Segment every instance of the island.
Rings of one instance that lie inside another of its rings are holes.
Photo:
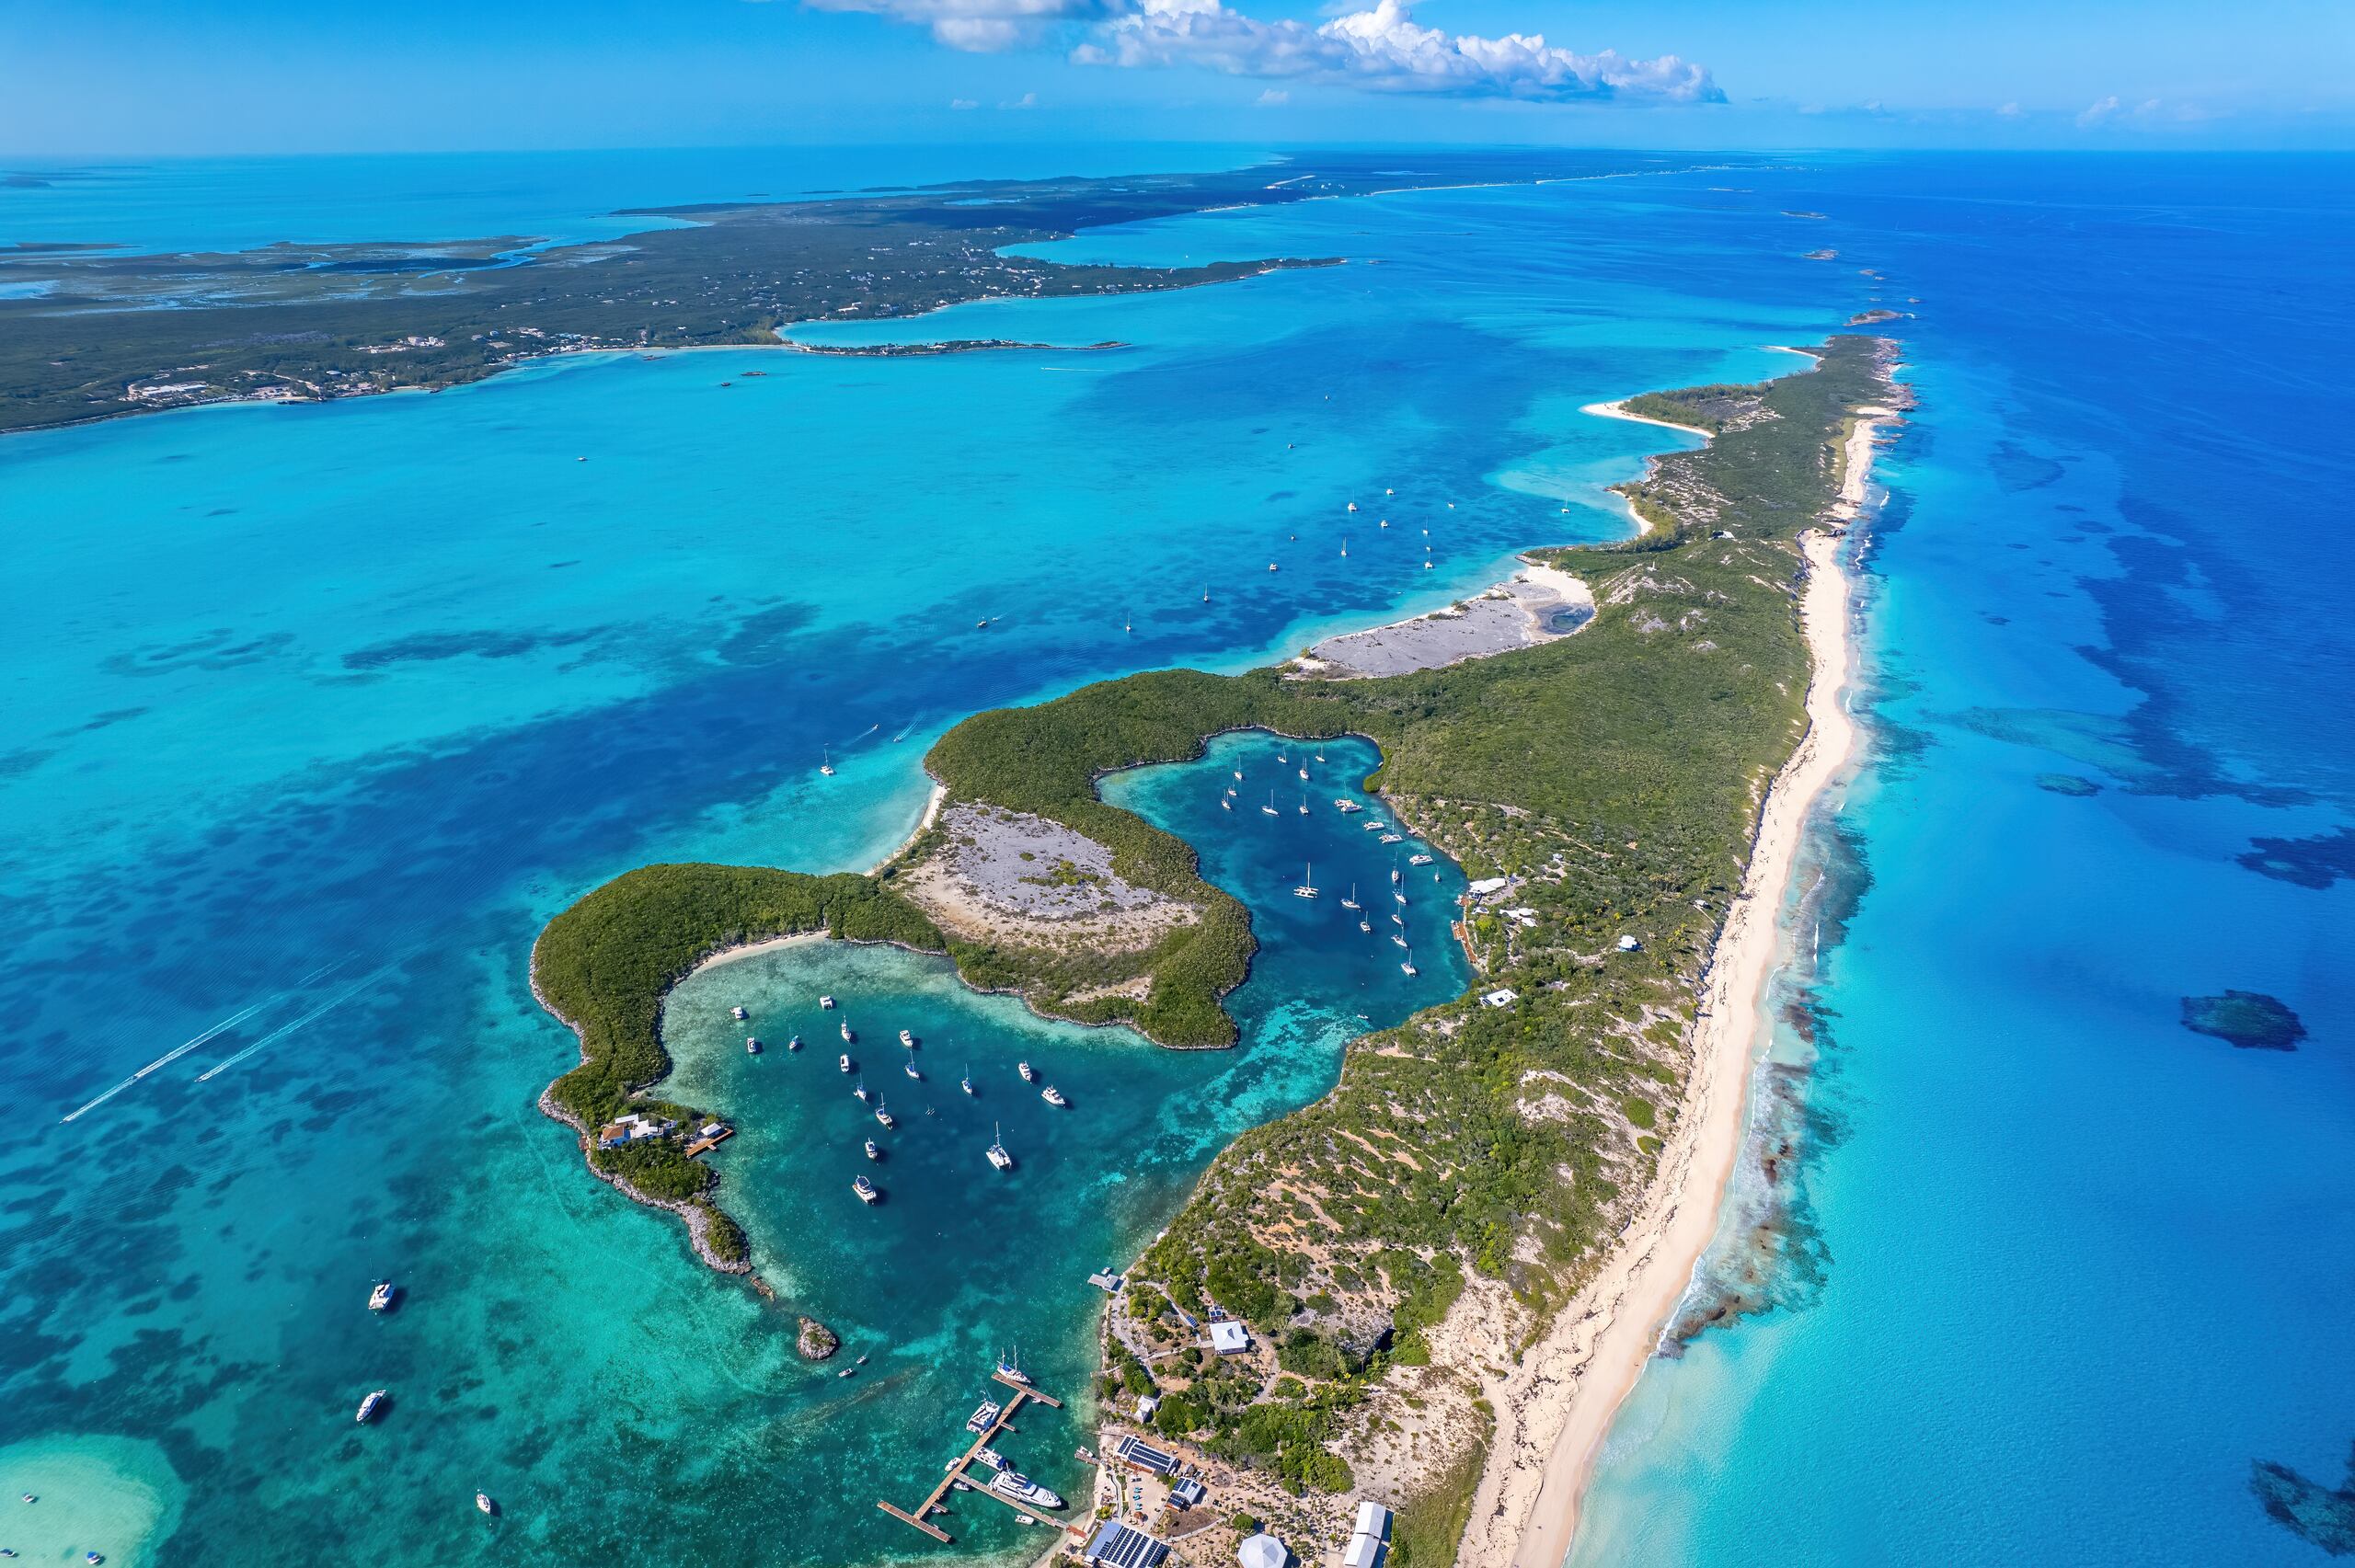
[[[1040,260],[1020,251],[1086,229],[1225,208],[1289,203],[1385,190],[1669,169],[1687,162],[1642,154],[1419,152],[1406,167],[1398,155],[1317,151],[1269,166],[1195,174],[982,181],[791,201],[755,200],[625,211],[649,227],[616,239],[552,246],[527,235],[413,243],[283,244],[232,254],[144,255],[86,241],[0,247],[0,432],[229,401],[310,403],[397,391],[433,391],[480,380],[516,363],[561,354],[749,346],[884,356],[1020,348],[995,338],[850,348],[792,343],[794,323],[903,318],[976,300],[1117,293],[1219,282],[1287,267],[1338,265],[1342,258],[1263,258],[1164,268]]]
[[[1382,757],[1366,787],[1472,877],[1455,930],[1477,978],[1467,994],[1350,1043],[1331,1093],[1235,1141],[1119,1286],[1104,1315],[1101,1453],[1129,1436],[1207,1455],[1246,1481],[1224,1503],[1274,1519],[1303,1499],[1354,1489],[1401,1500],[1392,1553],[1403,1568],[1561,1559],[1580,1473],[1704,1245],[1734,1152],[1756,1008],[1802,821],[1846,753],[1844,534],[1858,516],[1877,429],[1906,406],[1888,339],[1842,334],[1809,350],[1809,368],[1760,385],[1710,385],[1630,398],[1626,414],[1706,435],[1621,487],[1641,527],[1621,544],[1530,550],[1469,647],[1461,627],[1395,628],[1380,655],[1337,638],[1304,658],[1233,676],[1153,670],[965,719],[927,753],[934,804],[912,841],[872,874],[821,876],[721,865],[651,865],[597,888],[546,926],[532,955],[535,992],[580,1038],[581,1064],[549,1086],[542,1106],[580,1130],[591,1164],[634,1196],[680,1211],[707,1263],[747,1269],[746,1243],[685,1138],[705,1113],[663,1100],[662,997],[697,966],[731,948],[810,933],[943,955],[966,980],[1063,1019],[1128,1024],[1164,1047],[1222,1047],[1236,1037],[1223,999],[1246,977],[1255,946],[1246,910],[1201,879],[1189,846],[1099,796],[1109,772],[1199,757],[1210,737],[1252,727],[1306,740],[1366,736]],[[1212,1347],[1197,1325],[1217,1314],[1238,1330]],[[607,1141],[624,1124],[666,1130]]]

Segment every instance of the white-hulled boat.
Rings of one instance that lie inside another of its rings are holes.
[[[1027,1060],[1017,1062],[1017,1070],[1023,1081],[1027,1082],[1034,1082],[1036,1077],[1033,1068]]]
[[[1304,815],[1309,814],[1309,808],[1304,793],[1298,807],[1298,814]]]
[[[833,1010],[836,1005],[836,1000],[830,994],[821,994],[819,1000],[819,1004],[821,1010]]]
[[[1407,903],[1407,897],[1402,890],[1394,890],[1394,898],[1396,902],[1402,905]]]
[[[1269,801],[1261,809],[1264,814],[1271,816],[1280,815],[1273,804],[1273,793],[1271,789]]]
[[[902,1028],[897,1032],[899,1039],[904,1047],[913,1050],[916,1046],[918,1042],[910,1030]]]
[[[1394,832],[1384,832],[1379,836],[1377,842],[1384,844],[1394,844],[1403,841],[1403,835]]]
[[[879,1196],[878,1190],[864,1174],[856,1176],[852,1185],[853,1191],[864,1203],[874,1204]]]
[[[1041,1091],[1041,1098],[1051,1106],[1061,1108],[1068,1105],[1068,1102],[1052,1084],[1049,1084]]]
[[[852,1059],[847,1053],[843,1053],[838,1058],[838,1070],[844,1073],[850,1073],[855,1069]]]
[[[966,1430],[977,1433],[985,1433],[994,1426],[1003,1412],[1002,1402],[985,1398],[965,1423]]]
[[[1307,767],[1304,766],[1297,771],[1297,777],[1304,782],[1308,781],[1309,773]]]
[[[1033,1379],[1018,1366],[1018,1346],[1016,1351],[1001,1358],[995,1370],[999,1375],[1021,1386],[1028,1387]],[[1005,1465],[1001,1462],[994,1468],[1005,1469]]]
[[[758,1038],[753,1036],[747,1036],[745,1043],[745,1049],[748,1055],[759,1055],[763,1048],[762,1044]]]
[[[358,1424],[367,1424],[373,1420],[388,1396],[388,1390],[379,1389],[367,1394],[358,1408],[355,1419]]]
[[[873,1115],[877,1122],[887,1129],[895,1127],[896,1122],[879,1096]]]
[[[1394,934],[1391,940],[1403,949],[1407,947],[1408,944],[1405,936]]]
[[[1428,853],[1418,853],[1408,856],[1408,864],[1418,866],[1432,864],[1434,857]]]
[[[993,1448],[987,1446],[982,1446],[975,1450],[973,1457],[978,1462],[994,1471],[1004,1471],[1008,1468],[1006,1460]]]
[[[1060,1509],[1064,1505],[1062,1497],[1051,1490],[1030,1481],[1019,1472],[1005,1471],[995,1475],[990,1483],[990,1491],[1039,1507]]]
[[[863,1082],[863,1074],[854,1087],[854,1096],[863,1104],[869,1099],[869,1092],[866,1090]]]
[[[824,752],[824,759],[819,771],[824,776],[834,776],[835,771],[831,764],[830,756],[830,750]]]
[[[870,1161],[879,1161],[881,1150],[872,1139],[865,1140],[864,1147],[866,1157]]]
[[[1362,830],[1370,832],[1380,832],[1385,829],[1386,824],[1382,819],[1370,819],[1361,825]]]
[[[1001,1171],[1010,1171],[1014,1166],[1014,1159],[1002,1144],[1002,1133],[994,1126],[994,1142],[986,1151],[986,1158],[993,1166]]]
[[[1394,885],[1403,880],[1403,872],[1395,864],[1390,874],[1390,879]]]
[[[845,1018],[839,1026],[839,1033],[844,1043],[850,1043],[856,1040],[855,1033]]]
[[[1413,963],[1410,952],[1408,956],[1402,963],[1400,967],[1405,974],[1411,977],[1417,975],[1419,971]]]
[[[1320,896],[1320,892],[1313,883],[1313,863],[1308,863],[1305,869],[1304,884],[1296,887],[1292,891],[1295,897],[1313,899]]]
[[[1232,810],[1232,799],[1226,796],[1222,796],[1220,802],[1222,809]]]
[[[970,1069],[969,1065],[960,1080],[960,1088],[965,1094],[971,1096],[975,1093],[970,1077]]]
[[[787,1048],[789,1052],[798,1052],[802,1047],[802,1037],[796,1034],[789,1037]]]
[[[1393,923],[1403,927],[1406,923],[1402,913],[1395,911],[1391,917]]]
[[[748,1016],[747,1009],[741,1005],[732,1006],[730,1011],[732,1018],[737,1021],[744,1021]]]
[[[1239,767],[1233,771],[1233,777],[1239,782],[1243,780],[1245,775],[1243,772]]]
[[[909,1059],[903,1065],[903,1070],[906,1076],[912,1080],[921,1080],[922,1075],[913,1059],[912,1054]]]
[[[475,1494],[475,1504],[478,1511],[486,1516],[495,1516],[497,1512],[497,1505],[487,1494],[479,1491]]]
[[[1333,804],[1337,811],[1344,815],[1358,814],[1363,809],[1359,804],[1345,797],[1336,797]]]
[[[1361,918],[1358,928],[1363,933],[1371,933],[1373,929],[1369,921]]]
[[[385,1311],[392,1303],[396,1291],[396,1286],[389,1279],[374,1283],[368,1299],[368,1310],[378,1312]]]
[[[1349,910],[1355,911],[1360,910],[1361,906],[1356,897],[1355,889],[1356,886],[1353,882],[1350,897],[1341,901],[1341,907]]]

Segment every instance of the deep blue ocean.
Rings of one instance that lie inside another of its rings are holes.
[[[720,1159],[779,1306],[702,1271],[668,1219],[615,1200],[531,1102],[573,1051],[523,985],[537,925],[597,881],[644,861],[709,856],[819,869],[871,864],[915,822],[923,747],[965,713],[1155,665],[1234,668],[1492,582],[1516,548],[1625,530],[1606,495],[1663,433],[1576,412],[1641,388],[1763,376],[1869,304],[1895,307],[1920,409],[1893,450],[1868,601],[1874,752],[1820,832],[1778,1055],[1802,1153],[1770,1310],[1654,1366],[1624,1415],[1592,1494],[1580,1562],[2312,1562],[2320,1556],[2258,1506],[2251,1465],[2273,1460],[2337,1488],[2355,1434],[2355,1082],[2347,969],[2355,761],[2349,678],[2348,159],[1827,158],[1227,212],[1081,236],[1065,256],[1348,255],[1353,264],[1155,297],[964,306],[938,332],[1132,348],[859,361],[755,352],[551,362],[438,396],[202,410],[0,440],[0,994],[16,1136],[0,1148],[0,1545],[135,1563],[761,1561],[823,1565],[942,1554],[871,1505],[933,1473],[1000,1347],[1074,1396],[1093,1356],[1086,1272],[1132,1256],[1225,1138],[1322,1093],[1348,1035],[1461,986],[1436,934],[1411,985],[1283,896],[1301,858],[1349,855],[1338,818],[1218,821],[1219,757],[1116,782],[1252,906],[1267,948],[1235,1004],[1246,1044],[1213,1058],[1042,1023],[905,955],[803,944],[706,971],[672,1001],[682,1087],[747,1120]],[[327,160],[117,169],[102,197],[0,190],[0,236],[197,247],[299,239],[614,233],[614,206],[1063,167],[905,151],[814,164],[379,160],[375,212]],[[884,1066],[901,1126],[867,1211],[845,1190],[864,1124],[822,1054],[743,1056],[724,1010],[739,1000],[808,1035],[819,990],[925,1038],[925,1087]],[[2236,988],[2280,996],[2310,1031],[2296,1052],[2245,1050],[2180,1026],[2181,999]],[[1347,504],[1390,489],[1439,564],[1338,542]],[[792,1356],[793,1311],[814,1310],[873,1360],[848,1380]],[[1045,1058],[1075,1104],[1058,1120],[1008,1080],[1019,1055]],[[1212,156],[1097,147],[1069,168],[1181,167]],[[1039,1424],[1022,1460],[1068,1481],[1069,1422]],[[1004,1184],[977,1160],[986,1114],[1023,1161]],[[1018,1528],[980,1517],[958,1550],[1018,1551]],[[369,1388],[393,1390],[389,1418],[362,1432],[350,1413]],[[381,1274],[410,1287],[385,1320],[360,1310]]]

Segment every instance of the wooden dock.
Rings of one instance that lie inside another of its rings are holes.
[[[887,1501],[878,1500],[877,1507],[942,1542],[951,1542],[952,1536],[930,1521],[930,1515],[946,1512],[946,1500],[961,1480],[974,1494],[986,1496],[1051,1525],[1061,1524],[1033,1505],[989,1490],[988,1480],[971,1473],[978,1451],[1012,1426],[1013,1418],[1026,1401],[1035,1401],[1049,1407],[1061,1408],[1061,1402],[997,1371],[992,1377],[1011,1390],[1012,1395],[995,1419],[947,1470],[944,1477],[913,1510],[905,1510]]]
[[[706,1138],[699,1139],[688,1144],[684,1151],[685,1158],[693,1159],[711,1150],[720,1142],[734,1135],[735,1130],[732,1126],[723,1126],[718,1132]]]

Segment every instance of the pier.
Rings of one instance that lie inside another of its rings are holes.
[[[929,1521],[931,1515],[947,1512],[946,1499],[962,1481],[972,1494],[985,1496],[1052,1526],[1063,1523],[1051,1517],[1049,1510],[989,1490],[989,1479],[998,1472],[985,1469],[979,1476],[971,1472],[977,1453],[1005,1431],[1012,1429],[1014,1416],[1026,1402],[1034,1402],[1051,1408],[1061,1408],[1061,1402],[1001,1372],[995,1370],[991,1377],[1013,1391],[997,1416],[948,1467],[941,1482],[912,1511],[879,1499],[878,1508],[946,1544],[954,1539],[946,1530]]]

